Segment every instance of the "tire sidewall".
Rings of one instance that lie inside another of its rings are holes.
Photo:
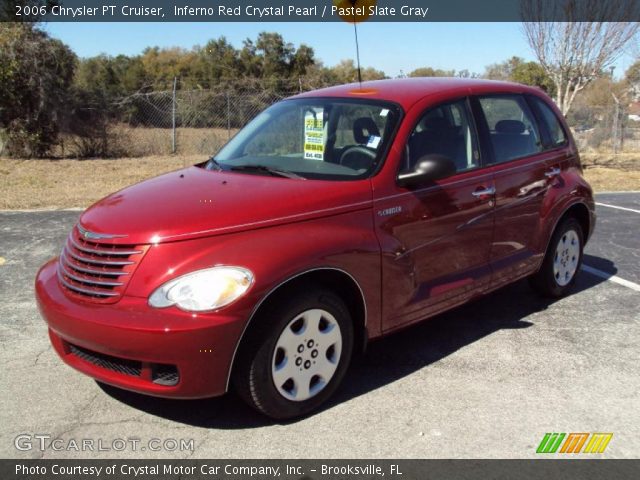
[[[251,394],[259,409],[266,413],[273,418],[284,419],[301,416],[316,409],[332,395],[342,380],[350,363],[353,349],[353,324],[348,310],[340,298],[331,292],[318,291],[295,298],[291,301],[266,312],[260,320],[268,322],[269,327],[263,331],[265,336],[251,363]],[[323,309],[333,315],[341,330],[342,342],[341,354],[336,371],[328,384],[316,395],[306,400],[297,402],[284,398],[278,390],[272,378],[272,365],[273,357],[278,340],[283,331],[296,316],[310,309]]]
[[[573,287],[577,279],[583,260],[584,240],[582,228],[577,220],[573,218],[569,218],[562,223],[560,227],[555,232],[546,255],[544,268],[545,280],[548,284],[549,290],[554,296],[562,296]],[[561,238],[570,230],[576,231],[579,241],[579,257],[575,273],[568,284],[563,286],[558,284],[555,277],[553,269],[553,265],[556,251]]]

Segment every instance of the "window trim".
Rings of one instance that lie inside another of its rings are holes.
[[[526,94],[517,92],[502,92],[500,93],[486,93],[473,95],[472,99],[477,110],[474,112],[478,117],[478,123],[482,126],[483,134],[485,138],[486,147],[487,151],[491,153],[491,161],[485,164],[489,167],[508,164],[512,162],[519,161],[539,155],[546,152],[543,140],[543,135],[539,126],[537,116],[532,110],[526,97]],[[499,98],[502,97],[520,97],[526,106],[530,113],[535,127],[538,131],[539,140],[541,149],[539,151],[518,157],[513,158],[506,161],[500,162],[495,161],[495,151],[492,144],[490,134],[490,129],[483,109],[480,103],[480,99],[485,98]]]
[[[468,120],[471,126],[472,135],[475,135],[476,143],[479,157],[477,166],[476,167],[457,172],[445,178],[448,179],[463,174],[479,170],[485,167],[483,160],[484,157],[481,139],[474,111],[471,104],[471,97],[467,95],[457,97],[453,97],[437,103],[431,104],[423,109],[416,118],[411,126],[409,135],[405,141],[402,149],[401,160],[396,170],[395,177],[396,186],[399,186],[397,182],[401,174],[405,158],[407,154],[409,144],[409,140],[418,125],[429,111],[442,107],[442,106],[460,102],[464,102],[467,112]]]
[[[542,133],[543,143],[543,151],[546,152],[568,147],[569,139],[565,126],[551,106],[542,98],[536,95],[528,94],[524,94],[525,98],[535,117],[536,121],[539,125],[539,129]],[[564,141],[561,143],[552,143],[552,135],[539,105],[536,100],[547,107],[556,120],[562,131],[564,136]]]

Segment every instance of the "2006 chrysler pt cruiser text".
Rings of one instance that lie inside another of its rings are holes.
[[[338,387],[353,356],[362,351],[368,339],[379,337],[457,306],[526,276],[541,294],[559,298],[573,286],[595,221],[592,190],[582,177],[579,156],[567,125],[550,99],[538,89],[511,83],[458,79],[402,79],[334,87],[301,94],[271,106],[249,123],[213,159],[128,187],[94,204],[82,214],[58,257],[43,265],[36,278],[36,296],[54,347],[65,363],[107,384],[152,395],[179,398],[219,396],[233,387],[246,402],[267,415],[281,419],[303,415],[319,407]]]

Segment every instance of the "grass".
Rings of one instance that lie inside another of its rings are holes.
[[[171,128],[159,128],[129,127],[125,125],[113,125],[108,129],[107,152],[99,155],[112,155],[116,157],[132,157],[163,156],[172,151],[173,137]],[[201,153],[216,153],[238,129],[204,128],[180,128],[176,129],[176,144],[178,153],[182,156],[197,155]],[[52,151],[52,156],[57,158],[82,157],[85,149],[81,138],[63,135],[61,144]]]
[[[75,160],[71,159],[59,160],[16,160],[0,159],[0,209],[52,209],[78,207],[86,207],[104,196],[145,179],[192,164],[206,160],[206,155],[176,157],[168,156],[156,156],[140,158],[126,158],[111,160]]]
[[[86,207],[101,198],[124,187],[154,176],[205,160],[207,155],[194,155],[176,156],[153,156],[138,158],[79,160],[70,159],[60,160],[20,160],[0,159],[0,210],[24,209],[51,209],[81,207]],[[585,159],[585,165],[597,165],[585,168],[585,176],[596,191],[611,191],[640,190],[640,163],[637,155],[624,158],[619,166],[609,159],[594,162],[591,158]]]
[[[606,153],[597,153],[589,152],[587,153],[581,153],[581,160],[582,164],[585,168],[600,167],[604,167],[612,169],[630,171],[636,171],[640,170],[640,152],[630,153],[620,153],[616,154]]]
[[[595,192],[624,191],[640,191],[640,170],[625,170],[603,167],[594,167],[592,168],[586,168],[584,172],[584,176],[593,188]]]

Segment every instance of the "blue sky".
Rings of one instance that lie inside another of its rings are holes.
[[[365,22],[358,25],[362,66],[370,66],[382,70],[389,76],[396,76],[422,66],[460,70],[465,69],[482,74],[486,65],[502,61],[514,55],[532,60],[533,56],[521,32],[519,23],[381,23]],[[255,39],[260,31],[278,31],[288,41],[298,45],[303,42],[314,48],[317,57],[329,67],[346,58],[356,58],[352,25],[342,23],[135,23],[82,23],[51,22],[44,26],[47,31],[67,44],[82,58],[103,53],[111,55],[125,54],[130,55],[141,53],[144,48],[150,46],[190,48],[195,45],[202,45],[210,39],[225,36],[234,46],[240,46],[243,39],[248,37]],[[629,55],[624,55],[616,64],[616,77],[620,76],[634,61]]]

